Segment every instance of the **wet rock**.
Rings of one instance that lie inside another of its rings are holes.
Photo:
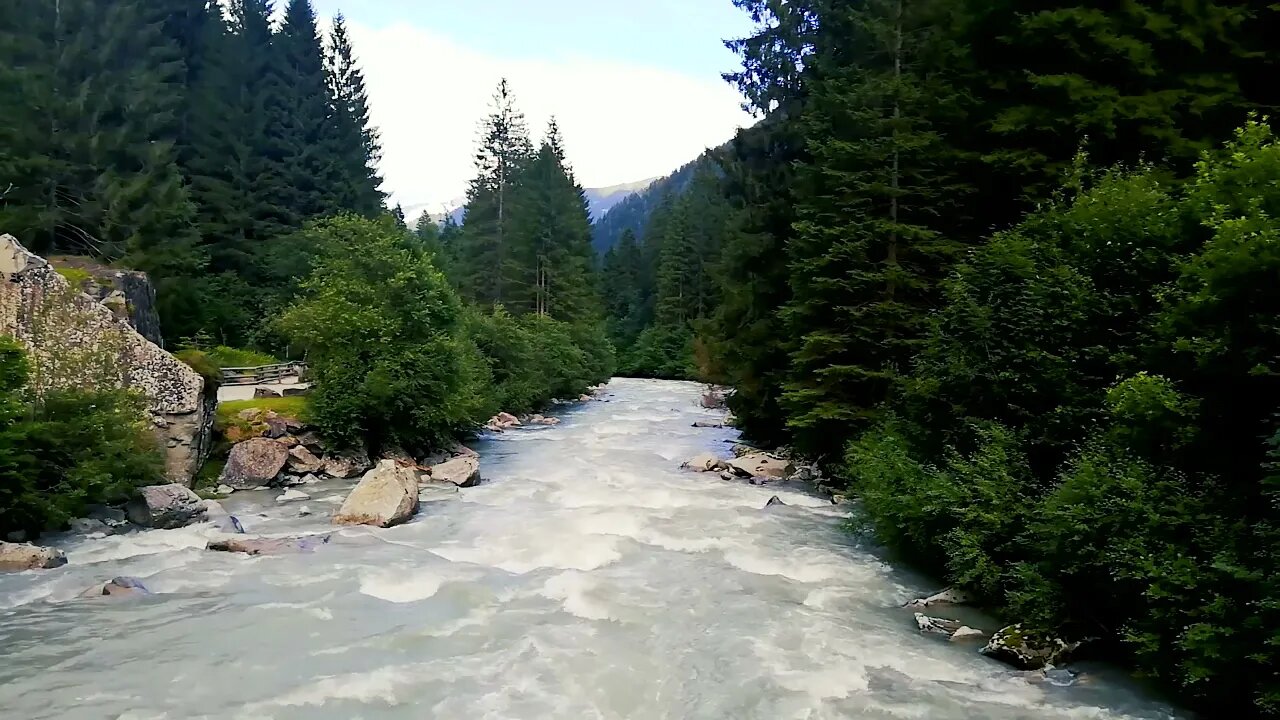
[[[987,634],[981,630],[966,626],[961,626],[951,635],[950,639],[952,642],[975,641],[982,641],[986,639]]]
[[[312,496],[294,489],[289,489],[276,498],[276,502],[280,503],[304,500],[308,500]]]
[[[583,394],[578,397],[578,402],[587,402],[591,401],[595,399],[592,395]]]
[[[708,454],[700,454],[682,464],[682,468],[690,469],[696,472],[707,472],[715,470],[721,467],[722,461],[714,455]]]
[[[313,552],[330,541],[331,535],[320,535],[278,538],[235,538],[210,541],[205,548],[211,551],[241,553],[253,556],[262,555],[292,554]]]
[[[522,423],[517,417],[509,413],[504,412],[500,412],[492,418],[500,425],[506,427],[520,426]]]
[[[116,597],[131,597],[144,596],[152,594],[142,581],[133,577],[116,577],[102,587],[100,595]]]
[[[130,501],[126,507],[127,516],[134,524],[157,529],[169,529],[181,527],[205,519],[208,508],[197,494],[183,485],[174,484],[140,487],[136,498]]]
[[[430,468],[430,482],[451,483],[459,487],[472,487],[480,482],[480,462],[477,457],[461,456]]]
[[[401,467],[395,461],[383,460],[366,474],[346,499],[334,518],[334,522],[341,525],[366,524],[385,528],[405,522],[416,512],[419,503],[417,474],[413,470]]]
[[[455,443],[450,449],[449,451],[452,456],[462,456],[479,458],[479,454],[474,450],[460,443]]]
[[[108,535],[114,534],[115,529],[104,522],[93,518],[78,518],[70,521],[69,526],[70,532],[81,535],[93,535],[95,534]]]
[[[313,512],[310,507],[304,505],[299,508],[297,513],[298,517],[303,517],[312,516]]]
[[[740,458],[747,455],[761,453],[761,450],[752,446],[745,444],[740,443],[733,445],[732,452],[735,458]]]
[[[529,424],[551,426],[561,424],[561,419],[554,417],[546,417],[540,414],[533,414],[528,420]]]
[[[225,484],[219,484],[215,490],[216,493],[224,496],[233,494],[235,491],[235,489]]]
[[[723,480],[728,481],[736,480],[738,476],[734,473],[730,471],[726,470],[719,473],[719,477]]]
[[[303,445],[297,445],[289,450],[287,462],[290,470],[304,475],[321,471],[324,466],[324,462]]]
[[[28,543],[18,543],[0,542],[0,572],[10,572],[37,569],[49,569],[59,567],[66,564],[67,560],[64,552],[58,549],[33,545]]]
[[[220,483],[225,484],[237,490],[256,489],[269,485],[283,469],[289,457],[289,450],[286,445],[270,438],[254,438],[236,444],[232,448],[226,464],[219,479]]]
[[[765,506],[766,508],[770,507],[779,506],[784,506],[788,505],[776,495],[771,497]]]
[[[121,508],[102,505],[88,505],[85,517],[91,519],[100,521],[114,529],[118,529],[127,526],[129,523],[126,512]]]
[[[798,465],[787,480],[797,482],[816,482],[821,479],[821,474],[816,465]]]
[[[275,389],[262,387],[255,388],[254,399],[277,398],[283,397],[282,393]]]
[[[906,606],[913,607],[928,607],[936,605],[961,605],[970,603],[972,599],[970,595],[964,591],[952,588],[948,588],[926,598],[918,598],[906,603]]]
[[[291,386],[282,388],[282,395],[286,397],[304,396],[310,393],[310,387],[303,387]]]
[[[1025,670],[1036,670],[1052,665],[1056,665],[1068,659],[1083,643],[1079,642],[1068,642],[1047,633],[1024,629],[1021,623],[999,629],[979,652],[1003,661]]]
[[[727,462],[727,468],[741,476],[748,477],[762,476],[773,479],[781,479],[787,477],[792,469],[789,461],[766,453],[755,452],[751,454],[741,456]]]
[[[692,425],[693,428],[698,428],[721,429],[725,426],[723,423],[710,422],[706,421],[695,421]]]
[[[914,616],[919,630],[924,633],[944,635],[949,638],[964,626],[961,622],[949,619],[928,616],[922,613],[915,613]]]
[[[773,479],[768,477],[762,476],[756,476],[749,478],[748,483],[754,486],[763,486],[769,484]]]
[[[212,521],[215,528],[224,533],[237,534],[244,534],[246,531],[241,521],[237,516],[228,514],[214,517]]]
[[[371,470],[372,464],[366,452],[355,450],[357,451],[344,451],[332,453],[325,457],[323,470],[324,474],[337,478],[351,478]]]

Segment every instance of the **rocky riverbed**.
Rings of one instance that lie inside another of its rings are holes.
[[[105,537],[68,536],[54,543],[69,560],[64,566],[0,575],[0,705],[8,718],[256,718],[291,719],[466,717],[519,718],[1037,718],[1166,718],[1179,716],[1111,670],[1084,667],[1092,682],[1071,684],[1022,672],[977,653],[974,645],[918,630],[915,612],[947,615],[936,604],[904,606],[940,588],[887,563],[877,549],[842,528],[854,507],[778,479],[761,461],[739,462],[739,471],[696,472],[679,466],[703,453],[732,469],[734,430],[716,427],[725,413],[701,407],[699,385],[615,379],[608,400],[557,408],[558,425],[522,424],[480,441],[484,481],[471,487],[427,482],[414,515],[395,527],[341,526],[332,521],[358,479],[327,479],[295,488],[238,492],[221,502],[247,530],[242,535],[214,522]],[[953,615],[968,626],[991,629],[989,619],[969,610]]]

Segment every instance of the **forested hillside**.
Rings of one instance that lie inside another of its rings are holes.
[[[618,244],[623,234],[628,230],[637,235],[642,234],[654,209],[667,197],[680,195],[689,186],[696,169],[709,163],[709,154],[705,154],[681,167],[671,174],[655,181],[647,187],[627,196],[612,206],[607,213],[593,217],[594,221],[592,228],[593,245],[598,254],[602,255]]]
[[[757,34],[728,43],[742,58],[742,69],[728,76],[762,120],[739,135],[680,197],[662,198],[644,232],[623,232],[606,257],[611,331],[627,373],[712,380],[736,387],[730,405],[748,436],[817,459],[862,499],[869,529],[909,557],[969,590],[1029,629],[1097,639],[1095,650],[1128,661],[1184,698],[1237,716],[1280,713],[1276,608],[1280,606],[1280,545],[1276,469],[1280,456],[1280,300],[1274,279],[1280,276],[1280,145],[1271,132],[1280,89],[1275,82],[1277,8],[1268,2],[1132,3],[1106,10],[1067,1],[1042,4],[948,0],[858,2],[735,0],[757,23]]]
[[[12,0],[0,6],[0,95],[7,109],[0,127],[0,226],[39,252],[89,255],[148,271],[157,287],[164,330],[171,341],[203,335],[231,345],[279,343],[262,322],[280,309],[296,278],[306,271],[308,251],[292,238],[310,219],[347,211],[373,217],[385,211],[376,170],[379,139],[368,123],[368,97],[341,16],[325,39],[308,1],[290,0],[278,25],[268,0],[239,0],[226,8],[195,0],[62,0]]]

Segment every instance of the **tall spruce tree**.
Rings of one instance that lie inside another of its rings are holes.
[[[284,81],[281,110],[270,129],[281,153],[285,177],[284,194],[279,198],[302,222],[325,215],[341,207],[339,193],[344,169],[341,158],[344,142],[353,144],[357,150],[363,150],[363,143],[355,137],[336,138],[337,128],[332,116],[336,109],[330,97],[330,84],[315,13],[310,0],[289,0],[281,23],[272,41],[273,59]]]
[[[468,190],[466,215],[461,234],[456,266],[457,283],[464,296],[481,305],[502,305],[514,299],[513,290],[508,280],[512,268],[510,240],[512,221],[512,204],[522,175],[534,154],[523,114],[516,108],[513,94],[507,81],[502,79],[493,97],[491,114],[482,122],[480,144],[475,157],[477,173]]]
[[[330,160],[336,168],[334,194],[337,207],[372,218],[385,211],[385,196],[380,189],[382,181],[378,174],[377,163],[381,156],[378,131],[371,124],[368,95],[364,76],[357,62],[343,16],[339,14],[334,19],[327,49],[325,66],[331,104],[331,123],[332,143]]]

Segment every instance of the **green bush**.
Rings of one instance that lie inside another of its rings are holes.
[[[206,383],[205,388],[206,392],[215,391],[221,384],[223,380],[222,373],[219,365],[205,352],[193,349],[184,349],[174,353],[175,357],[182,361],[203,377]]]
[[[845,471],[864,501],[868,522],[881,538],[985,597],[997,611],[1034,629],[1102,639],[1099,644],[1129,657],[1140,671],[1225,716],[1280,715],[1280,469],[1280,174],[1280,146],[1263,123],[1250,123],[1225,149],[1205,156],[1194,179],[1183,188],[1166,188],[1151,171],[1106,173],[974,250],[946,285],[945,300],[888,420],[850,445]]]
[[[33,535],[44,529],[63,525],[70,519],[84,513],[86,504],[125,501],[136,487],[162,481],[163,459],[150,428],[143,399],[133,393],[119,390],[90,391],[68,390],[45,392],[40,398],[28,398],[26,390],[30,369],[23,349],[12,339],[0,337],[0,533],[21,530]]]
[[[216,346],[206,351],[207,355],[219,368],[238,367],[255,367],[281,363],[279,359],[269,354],[247,349],[234,348],[225,346]]]
[[[367,443],[375,450],[394,445],[423,455],[487,418],[496,407],[484,389],[491,383],[487,368],[464,329],[461,302],[426,254],[407,245],[403,232],[390,217],[375,221],[347,216],[317,223],[307,231],[319,253],[312,273],[303,283],[302,295],[283,315],[278,326],[294,342],[307,350],[314,383],[310,419],[330,440],[351,446]]]

